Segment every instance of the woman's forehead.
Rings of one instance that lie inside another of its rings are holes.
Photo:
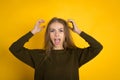
[[[63,24],[58,22],[55,22],[51,24],[50,27],[52,29],[64,29],[64,28]]]

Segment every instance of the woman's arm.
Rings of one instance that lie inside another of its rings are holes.
[[[31,50],[24,47],[24,44],[29,41],[29,40],[32,36],[38,32],[40,32],[42,28],[43,27],[39,27],[41,23],[45,22],[42,20],[38,20],[40,21],[37,21],[36,25],[33,27],[35,28],[23,36],[15,42],[9,47],[9,49],[13,55],[17,57],[19,59],[32,67],[36,67],[34,66],[35,64],[31,55],[32,52],[32,54],[35,53],[37,52],[35,50]]]
[[[30,54],[30,51],[33,51],[26,48],[24,46],[25,43],[29,41],[29,39],[34,35],[30,32],[29,32],[23,36],[15,42],[9,47],[10,52],[16,57],[19,59],[32,67],[34,67],[34,64],[32,58]]]
[[[86,32],[81,32],[80,36],[89,44],[89,46],[80,50],[80,54],[78,49],[78,53],[79,57],[78,56],[79,62],[79,67],[86,63],[98,55],[103,48],[102,44],[95,39],[91,36],[85,33]]]
[[[78,28],[73,20],[69,20],[67,21],[71,22],[73,27],[72,30],[74,32],[81,36],[89,45],[89,47],[81,49],[82,48],[78,48],[77,52],[78,54],[78,58],[79,68],[81,66],[92,59],[102,50],[103,46],[100,44],[102,43],[100,43],[95,39],[89,35],[79,29]]]

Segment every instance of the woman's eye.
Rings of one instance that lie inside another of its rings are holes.
[[[58,30],[61,32],[63,32],[63,30]]]
[[[50,32],[54,32],[56,30],[50,30]]]

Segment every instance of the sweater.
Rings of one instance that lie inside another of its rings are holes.
[[[86,63],[92,59],[102,50],[103,46],[96,40],[92,37],[86,33],[85,32],[81,32],[81,34],[79,34],[89,45],[88,47],[84,48],[79,48],[79,47],[71,49],[63,50],[52,50],[49,56],[46,60],[45,57],[46,57],[45,50],[43,49],[29,49],[25,47],[24,48],[25,43],[29,41],[29,39],[34,35],[30,32],[29,32],[23,36],[15,42],[9,47],[9,49],[14,56],[28,65],[34,68],[35,70],[34,80],[79,80],[79,69],[82,65]]]

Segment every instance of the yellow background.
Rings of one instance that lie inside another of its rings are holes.
[[[80,29],[86,32],[97,39],[99,41],[103,44],[104,48],[98,56],[80,68],[80,76],[81,80],[120,80],[120,47],[119,49],[120,43],[120,13],[120,0],[32,0],[0,0],[0,80],[33,80],[34,76],[34,71],[32,68],[20,61],[11,54],[8,49],[11,44],[23,35],[32,29],[35,23],[38,19],[43,19],[47,22],[45,24],[53,17],[59,17],[67,20],[68,18],[74,19]],[[29,43],[26,44],[26,47],[31,48],[43,48],[43,42],[44,42],[43,38],[45,30],[45,29],[40,33],[39,33],[30,39]],[[77,35],[73,33],[72,32],[73,39],[76,45],[80,47],[84,47],[87,46],[87,43]]]

